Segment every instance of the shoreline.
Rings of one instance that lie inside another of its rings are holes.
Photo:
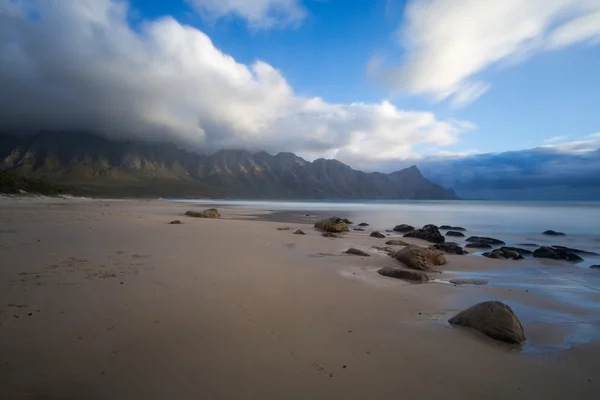
[[[593,399],[600,386],[595,374],[600,347],[598,329],[600,294],[564,271],[565,265],[493,260],[475,256],[450,256],[439,277],[442,282],[454,277],[483,277],[491,283],[484,286],[457,286],[446,283],[412,284],[377,275],[377,269],[396,261],[371,248],[388,240],[369,237],[369,232],[350,232],[339,239],[322,238],[307,222],[279,221],[293,215],[243,209],[222,209],[222,220],[201,220],[182,216],[192,205],[152,201],[95,199],[83,201],[33,202],[7,201],[0,210],[0,283],[0,350],[6,357],[0,369],[0,392],[84,398],[249,397],[278,398],[285,393],[294,398],[364,398],[377,393],[379,398],[397,398],[399,381],[424,383],[402,388],[407,397],[432,397],[490,398],[489,385],[496,387],[498,397],[531,398],[564,394]],[[528,342],[520,353],[466,329],[449,327],[446,319],[481,300],[505,300],[524,323]],[[435,378],[438,385],[426,385],[433,365],[443,366],[444,376]],[[368,250],[372,257],[347,256],[341,253],[350,246]],[[291,234],[297,227],[306,231],[305,237]],[[172,219],[181,219],[183,225],[168,225]],[[226,383],[236,375],[236,386]],[[288,224],[292,231],[276,230]]]

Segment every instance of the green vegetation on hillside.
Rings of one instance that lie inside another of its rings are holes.
[[[46,182],[40,179],[23,177],[7,171],[0,170],[0,193],[15,194],[26,192],[31,194],[54,195],[58,195],[70,193],[73,194],[73,190],[67,187]]]

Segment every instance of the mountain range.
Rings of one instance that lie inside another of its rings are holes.
[[[0,135],[0,169],[23,177],[41,179],[53,183],[70,185],[91,195],[230,198],[255,199],[458,199],[453,190],[443,188],[424,178],[416,166],[387,174],[375,172],[369,173],[358,171],[336,160],[317,159],[311,163],[291,153],[280,153],[273,155],[263,152],[252,153],[244,150],[224,150],[208,155],[183,150],[171,143],[151,143],[143,141],[115,140],[87,133],[44,132],[34,135]]]

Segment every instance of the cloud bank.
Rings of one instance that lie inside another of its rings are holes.
[[[389,102],[334,104],[317,97],[304,97],[294,92],[280,71],[262,60],[246,66],[218,49],[206,34],[169,17],[145,22],[134,28],[128,22],[128,6],[126,2],[114,0],[72,0],[50,1],[0,0],[0,132],[34,132],[40,130],[87,131],[113,137],[123,136],[147,139],[171,139],[192,149],[209,152],[225,148],[296,152],[308,158],[335,157],[339,152],[375,162],[414,155],[414,146],[421,144],[447,145],[456,142],[458,135],[473,127],[469,122],[438,119],[430,112],[400,110]],[[220,4],[219,11],[240,3],[202,1],[205,6]],[[259,14],[275,2],[253,2]]]
[[[493,66],[518,62],[536,53],[555,50],[579,43],[598,43],[600,39],[600,1],[595,0],[413,0],[407,6],[402,27],[397,33],[398,39],[406,54],[401,65],[390,68],[383,68],[377,62],[371,65],[371,73],[397,91],[429,95],[438,100],[449,99],[456,106],[468,104],[486,92],[491,86],[477,75]]]

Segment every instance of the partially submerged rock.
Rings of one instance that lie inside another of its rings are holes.
[[[354,231],[365,231],[365,229],[361,228],[353,228]]]
[[[427,274],[421,271],[409,270],[396,267],[387,266],[378,270],[378,274],[388,277],[405,280],[418,283],[425,283],[429,281],[429,278]]]
[[[360,223],[357,225],[361,227],[368,226],[369,226],[369,224],[364,222]]]
[[[488,237],[484,237],[472,236],[466,239],[467,242],[476,243],[485,243],[491,245],[505,245],[506,243],[498,239]]]
[[[466,229],[462,227],[452,226],[447,225],[443,225],[438,228],[444,230],[462,231],[466,231]]]
[[[449,324],[469,327],[475,329],[494,339],[513,344],[523,344],[526,340],[522,324],[509,306],[499,301],[487,301],[475,305],[461,312],[449,320]]]
[[[570,252],[558,247],[550,246],[543,246],[533,251],[533,257],[538,258],[547,258],[557,260],[564,260],[572,262],[579,262],[584,260],[581,257],[574,253]]]
[[[375,231],[370,234],[371,237],[380,238],[385,238],[385,235],[377,231]]]
[[[441,252],[435,250],[427,249],[415,246],[408,246],[393,253],[393,257],[404,264],[408,267],[417,270],[426,270],[433,266],[437,266],[445,264],[446,260],[444,256]]]
[[[451,242],[446,242],[444,243],[439,243],[434,245],[430,247],[430,249],[445,252],[450,254],[463,255],[468,253],[462,249],[457,243]]]
[[[322,230],[326,232],[345,232],[349,231],[347,223],[342,219],[338,217],[329,217],[331,218],[324,219],[315,223],[314,227]]]
[[[405,246],[409,246],[410,244],[404,241],[396,239],[391,239],[393,240],[389,240],[384,244],[388,245]]]
[[[414,230],[410,232],[405,234],[404,237],[416,238],[428,241],[434,243],[444,243],[445,239],[443,235],[442,236],[438,229],[436,225],[429,224],[420,229]]]
[[[468,248],[485,249],[493,248],[492,247],[489,243],[479,242],[472,242],[474,243],[469,243],[464,247]]]
[[[350,248],[344,252],[347,254],[361,256],[368,257],[371,255],[359,249],[355,248]]]
[[[394,231],[402,233],[406,233],[415,230],[415,229],[413,226],[405,224],[399,224],[401,225],[397,225],[393,228],[393,232]]]
[[[199,212],[197,211],[188,211],[184,214],[187,216],[198,218],[211,218],[215,219],[221,217],[221,215],[216,208],[210,208],[212,209],[207,209]]]
[[[479,279],[451,279],[449,282],[455,285],[487,285],[488,281],[487,280]]]
[[[522,255],[515,251],[513,251],[505,249],[496,249],[492,251],[487,253],[483,253],[483,257],[484,256],[488,258],[499,259],[505,259],[520,260],[524,258]]]
[[[297,230],[292,234],[299,235],[305,235],[305,232],[301,230]]]
[[[596,264],[598,265],[592,265],[588,268],[595,269],[600,269],[600,264]]]
[[[600,255],[600,254],[579,249],[566,247],[564,246],[554,245],[552,247],[569,252],[571,253],[596,256]]]
[[[516,252],[523,256],[532,254],[534,253],[530,250],[514,247],[506,246],[504,246],[499,249],[501,250],[505,250],[509,251]]]
[[[179,220],[174,220],[170,222],[168,223],[170,224],[181,224],[183,223]]]
[[[457,231],[451,231],[453,230],[446,232],[446,236],[462,237],[466,236],[461,232]]]
[[[543,232],[544,235],[555,236],[566,236],[566,234],[562,232],[558,232],[553,230],[547,230]]]
[[[338,238],[340,237],[336,234],[331,232],[325,232],[321,234],[323,237],[334,238]]]

